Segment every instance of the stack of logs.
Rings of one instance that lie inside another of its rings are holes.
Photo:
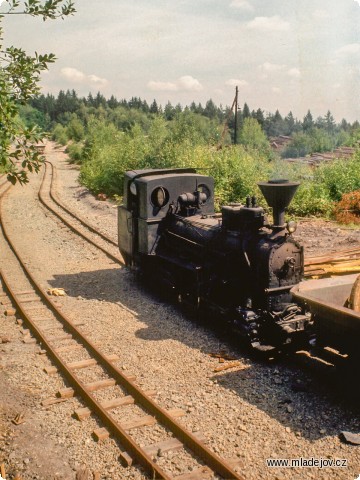
[[[321,278],[336,275],[341,275],[355,273],[360,273],[360,247],[339,251],[335,253],[316,257],[306,258],[304,266],[304,273],[306,278]]]

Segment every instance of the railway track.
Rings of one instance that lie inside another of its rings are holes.
[[[45,170],[38,194],[39,201],[54,215],[74,233],[80,236],[105,254],[109,258],[120,265],[124,265],[124,262],[119,254],[117,244],[115,241],[92,226],[83,219],[67,208],[57,197],[55,191],[55,182],[56,170],[52,163],[46,161],[45,166]],[[47,174],[48,168],[52,169],[50,173],[51,177],[49,188],[49,197],[55,206],[55,207],[48,201],[46,193]]]
[[[16,282],[2,271],[0,272],[4,288],[8,293],[18,312],[47,353],[58,371],[65,377],[70,387],[59,392],[59,398],[49,400],[55,403],[76,395],[82,399],[86,406],[74,412],[80,421],[93,414],[97,415],[103,426],[94,431],[94,436],[100,440],[110,435],[118,439],[124,450],[121,454],[122,461],[127,465],[131,465],[133,461],[141,465],[151,478],[190,480],[212,478],[214,474],[226,478],[243,479],[234,469],[236,463],[223,460],[208,448],[200,436],[184,428],[178,419],[185,413],[178,409],[166,410],[159,406],[153,398],[156,392],[145,391],[136,385],[136,379],[123,373],[115,364],[119,357],[105,355],[81,330],[80,326],[61,312],[57,306],[35,279],[16,248],[13,244],[6,226],[2,220],[2,206],[10,187],[9,185],[0,195],[0,214],[2,233],[24,274],[21,292]],[[164,453],[169,450],[182,452],[188,457],[190,463],[196,465],[191,473],[186,473],[174,477],[169,469],[160,465],[155,459],[160,451]],[[133,431],[160,425],[163,429],[163,437],[161,441],[144,446],[132,435]],[[88,383],[82,379],[81,373],[84,369],[95,366],[101,370],[100,380]],[[119,420],[114,412],[123,410],[126,406],[133,406],[137,413],[136,417],[126,421]],[[95,393],[107,388],[117,386],[117,395],[106,401],[102,401]],[[44,204],[44,179],[39,194]],[[74,353],[82,360],[73,361],[72,357]],[[57,211],[56,216],[62,217]]]

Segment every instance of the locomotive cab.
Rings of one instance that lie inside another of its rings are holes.
[[[119,248],[127,266],[139,266],[146,260],[146,256],[156,254],[156,247],[159,237],[161,223],[167,214],[171,205],[181,204],[181,213],[190,215],[190,209],[195,215],[196,205],[192,207],[186,195],[198,201],[198,210],[201,202],[201,210],[203,214],[211,214],[214,210],[214,182],[213,178],[197,174],[194,169],[188,169],[179,169],[163,170],[159,169],[131,171],[125,172],[124,191],[124,203],[118,209],[118,236]]]

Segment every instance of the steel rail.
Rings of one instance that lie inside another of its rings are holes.
[[[75,233],[100,250],[112,260],[117,263],[123,266],[125,265],[123,261],[118,257],[114,255],[106,249],[97,243],[79,230],[48,204],[44,198],[43,192],[45,181],[47,166],[45,162],[45,169],[41,184],[38,193],[38,197],[41,204],[51,212],[63,223],[74,233]]]
[[[108,236],[109,235],[104,234],[88,223],[83,219],[77,215],[64,205],[54,194],[55,189],[54,185],[56,181],[57,170],[55,166],[52,162],[46,161],[45,163],[50,165],[52,173],[51,179],[50,190],[50,197],[53,201],[56,204],[71,216],[85,227],[102,238],[104,240],[118,248],[118,243]]]
[[[75,339],[80,340],[83,344],[114,379],[132,395],[144,409],[148,410],[159,422],[165,426],[192,451],[216,472],[226,479],[245,480],[232,467],[219,457],[180,424],[164,409],[158,406],[154,400],[139,388],[102,354],[100,350],[80,331],[68,317],[58,310],[55,304],[36,281],[25,264],[23,263],[20,255],[10,239],[5,226],[2,221],[1,227],[5,238],[29,280],[40,297],[49,307],[68,330],[74,334]],[[15,294],[11,289],[2,272],[2,277],[7,289],[18,306],[19,310],[32,328],[38,338],[46,347],[55,364],[63,371],[65,376],[73,386],[75,391],[84,397],[111,432],[120,438],[124,446],[132,456],[152,474],[156,473],[156,478],[171,479],[164,471],[155,463],[151,459],[126,433],[118,424],[114,424],[110,414],[104,409],[86,389],[83,383],[76,378],[54,350],[41,331],[34,323],[25,312]],[[2,201],[5,194],[0,197],[0,220],[2,217]]]

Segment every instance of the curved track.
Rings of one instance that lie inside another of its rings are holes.
[[[154,478],[170,479],[175,478],[153,461],[151,452],[156,452],[160,449],[178,449],[186,446],[188,453],[207,466],[200,466],[197,471],[188,475],[181,475],[182,480],[193,478],[205,479],[214,472],[224,478],[243,479],[240,475],[233,470],[232,466],[216,455],[194,434],[183,427],[176,417],[181,416],[182,412],[162,409],[152,398],[154,392],[146,392],[137,386],[134,379],[125,374],[112,363],[119,358],[105,356],[81,331],[75,323],[61,312],[38,283],[24,263],[19,253],[12,242],[7,229],[2,220],[2,204],[10,186],[2,193],[0,199],[0,212],[1,226],[4,237],[20,265],[27,279],[28,285],[25,292],[17,292],[7,275],[0,271],[4,286],[21,316],[25,320],[56,366],[72,387],[61,393],[66,396],[79,395],[88,407],[75,412],[79,419],[96,413],[105,427],[94,433],[100,438],[109,434],[117,438],[126,450],[121,457],[130,465],[133,458]],[[133,428],[139,428],[156,424],[161,424],[168,433],[168,440],[157,444],[140,447],[128,432]],[[111,413],[114,408],[135,403],[146,415],[135,418],[132,423],[120,424]],[[77,373],[80,369],[96,365],[101,367],[107,378],[87,384],[82,381]],[[119,385],[125,394],[106,402],[100,402],[92,392],[114,385]],[[85,360],[78,362],[70,362],[66,360],[67,352],[75,349],[81,351]],[[59,218],[61,217],[44,199],[44,180],[39,191],[39,199]],[[64,339],[71,341],[68,346],[56,346]],[[32,314],[34,308],[44,313],[40,316]],[[76,230],[66,221],[71,230]],[[31,295],[30,300],[23,295]],[[110,252],[104,252],[108,257]],[[94,246],[96,242],[90,241]],[[80,235],[88,240],[85,235]]]
[[[117,250],[117,244],[111,238],[106,236],[90,225],[72,212],[63,204],[57,199],[54,193],[54,168],[50,162],[45,162],[45,170],[38,194],[39,201],[54,215],[74,233],[80,236],[88,242],[100,250],[112,260],[121,265],[125,265],[120,255],[116,255],[110,250],[115,246]],[[74,223],[69,221],[63,214],[56,210],[46,198],[45,191],[45,184],[48,165],[51,165],[51,179],[49,196],[56,206],[60,208],[75,220],[87,230],[86,234],[83,229]],[[90,232],[95,235],[96,240],[88,234]],[[101,243],[101,241],[105,241],[107,245],[104,247]]]

